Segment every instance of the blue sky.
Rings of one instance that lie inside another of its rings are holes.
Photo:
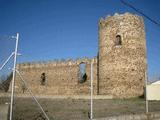
[[[85,57],[93,57],[97,55],[98,47],[98,22],[100,17],[104,17],[108,15],[112,15],[116,12],[121,13],[129,12],[138,14],[133,10],[124,5],[118,0],[0,0],[0,33],[1,41],[3,41],[2,36],[11,35],[15,35],[18,31],[20,34],[19,52],[23,54],[18,60],[19,62],[34,61],[41,61],[57,59],[66,58],[73,58],[73,59]],[[149,68],[149,73],[159,74],[160,68],[160,41],[159,37],[160,33],[160,28],[148,20],[144,18],[145,22],[147,45],[147,53]],[[149,16],[156,20],[160,22],[160,0],[125,0],[141,10]],[[1,49],[7,49],[9,52],[8,47],[13,48],[13,43],[11,44],[2,46]]]

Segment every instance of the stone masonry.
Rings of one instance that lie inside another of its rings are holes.
[[[84,59],[80,59],[75,61],[69,60],[70,61],[65,61],[42,63],[37,63],[19,64],[17,67],[22,75],[24,79],[28,84],[29,88],[33,91],[34,94],[49,95],[84,95],[88,94],[89,96],[90,91],[89,86],[90,88],[90,69],[91,61],[95,62],[94,63],[93,65],[94,71],[93,69],[94,75],[94,92],[96,95],[97,83],[97,59],[92,59],[90,60],[86,58]],[[86,63],[86,68],[87,80],[83,83],[79,83],[78,77],[79,65],[81,62]],[[19,93],[23,93],[24,86],[20,79],[20,78],[17,74],[16,76],[16,85],[15,87],[17,92]],[[41,74],[44,73],[46,74],[46,83],[45,85],[41,85]]]
[[[97,58],[91,59],[84,58],[75,61],[71,60],[69,61],[38,63],[28,63],[18,64],[17,67],[28,84],[30,89],[35,93],[33,94],[42,95],[89,95],[90,89],[90,72],[91,60],[95,64],[93,65],[94,79],[94,94],[103,95],[109,95],[118,98],[124,98],[135,97],[143,95],[144,90],[145,74],[147,68],[146,55],[146,46],[144,26],[143,18],[139,16],[128,13],[123,14],[116,14],[113,16],[109,16],[105,18],[101,18],[99,22],[99,49]],[[79,66],[82,62],[86,64],[86,68],[87,80],[83,83],[78,83],[78,76]],[[15,88],[17,93],[26,93],[24,86],[17,74],[16,79],[16,84]],[[42,86],[40,82],[42,72],[46,74],[46,84]]]
[[[110,16],[104,19],[102,18],[99,23],[99,94],[107,95],[110,94],[117,97],[133,97],[140,96],[143,94],[144,90],[145,76],[146,68],[146,43],[145,38],[144,23],[142,17],[128,13],[126,13],[122,15],[116,14],[110,18]],[[119,45],[117,45],[116,40],[117,35],[118,36],[118,40],[122,40],[120,41]]]

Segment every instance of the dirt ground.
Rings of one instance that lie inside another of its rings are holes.
[[[51,120],[88,120],[89,115],[88,114],[90,111],[90,100],[78,99],[55,99],[48,98],[50,99],[44,98],[38,98],[39,101],[43,107],[50,119]],[[101,118],[109,116],[118,115],[130,114],[143,113],[145,112],[145,100],[141,98],[131,98],[133,99],[122,100],[122,99],[102,100],[94,100],[93,103],[93,114],[94,118]],[[14,107],[14,120],[45,120],[45,119],[39,108],[35,102],[32,98],[15,98]],[[158,111],[160,111],[160,101],[150,101],[149,104],[149,112]],[[0,104],[3,104],[7,102],[10,102],[9,98],[0,97]]]

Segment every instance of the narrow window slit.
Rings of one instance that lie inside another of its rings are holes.
[[[117,34],[115,42],[115,46],[123,45],[122,44],[122,42],[121,37],[122,36],[118,35]]]

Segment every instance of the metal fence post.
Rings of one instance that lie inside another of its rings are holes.
[[[12,120],[13,113],[13,109],[14,95],[14,91],[15,77],[16,72],[15,69],[16,71],[17,57],[18,45],[19,37],[19,33],[17,33],[16,39],[16,43],[14,55],[14,60],[13,73],[12,83],[11,90],[11,97],[10,110],[10,120]]]
[[[93,61],[91,59],[91,82],[90,80],[91,84],[91,100],[90,103],[91,101],[91,105],[90,118],[92,120],[93,118]]]

